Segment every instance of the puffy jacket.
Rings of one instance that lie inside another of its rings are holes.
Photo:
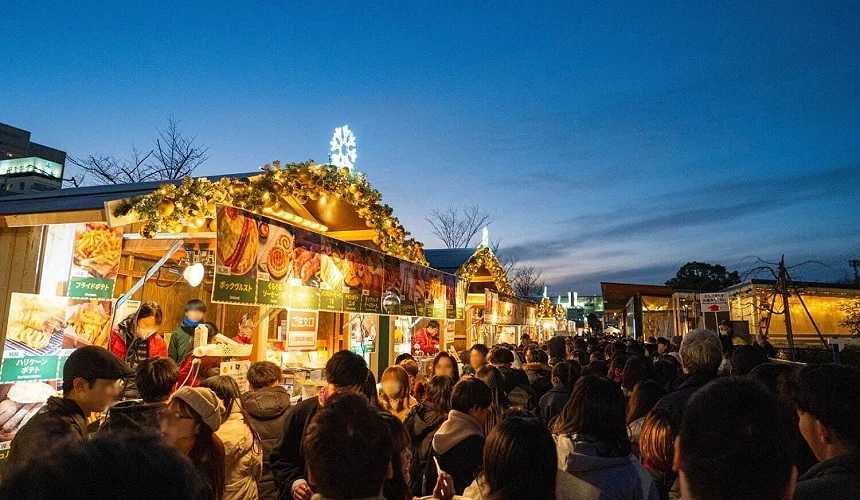
[[[556,442],[559,468],[591,484],[600,490],[599,500],[660,500],[659,492],[650,475],[631,454],[618,456],[610,453],[604,444],[580,435],[554,435]]]
[[[165,402],[145,403],[141,400],[129,400],[115,403],[108,411],[104,421],[99,429],[98,433],[131,431],[138,434],[143,433],[160,433],[158,415],[167,406]]]
[[[716,375],[702,374],[693,374],[687,378],[679,385],[675,391],[664,396],[656,403],[655,407],[669,412],[672,417],[673,422],[680,426],[688,401],[697,390],[716,378]]]
[[[120,359],[125,361],[127,357],[127,352],[129,344],[134,340],[134,330],[132,318],[127,318],[115,326],[112,330],[109,343],[109,350]],[[167,346],[162,336],[156,333],[146,339],[148,350],[148,357],[152,358],[157,357],[167,357]]]
[[[235,403],[232,410],[215,433],[223,442],[225,449],[225,489],[223,500],[258,500],[257,480],[261,479],[262,467],[262,449],[244,418],[239,404]]]
[[[88,438],[87,424],[83,410],[73,400],[57,397],[50,397],[45,404],[16,434],[12,441],[7,464],[4,475],[7,476],[24,467],[38,457],[49,454],[51,450],[60,445],[70,442],[84,443]]]
[[[794,498],[798,500],[841,499],[860,498],[860,454],[850,454],[823,461],[815,465],[799,478]]]
[[[263,471],[261,479],[258,483],[259,497],[264,500],[273,500],[277,498],[278,492],[270,466],[271,453],[281,440],[284,432],[284,423],[290,404],[290,394],[282,387],[276,386],[253,391],[243,395],[242,399],[245,410],[248,416],[248,422],[259,436],[261,440],[263,451]]]
[[[412,443],[412,460],[410,472],[410,488],[414,496],[428,495],[432,494],[433,484],[426,484],[424,474],[432,455],[432,439],[436,432],[445,420],[447,415],[421,403],[414,407],[407,416],[404,425]]]

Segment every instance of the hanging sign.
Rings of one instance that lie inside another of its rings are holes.
[[[214,283],[212,295],[212,302],[257,305],[268,305],[296,310],[412,315],[442,319],[455,317],[458,309],[456,277],[430,268],[402,261],[378,252],[301,229],[285,222],[220,204],[216,210],[218,232]],[[383,291],[387,294],[387,308],[383,307]]]
[[[713,312],[711,313],[725,312],[729,312],[728,294],[724,293],[705,293],[697,295],[701,304],[701,308],[702,312]]]
[[[237,383],[242,394],[249,391],[249,383],[247,379],[247,375],[251,362],[250,360],[242,360],[240,361],[226,361],[220,363],[219,371],[219,375],[232,377]]]
[[[68,297],[108,299],[112,298],[115,281],[119,267],[122,245],[122,228],[109,228],[105,223],[89,223],[80,225],[76,228],[73,251],[73,261],[71,266],[67,293]]]
[[[312,350],[316,349],[316,342],[318,326],[318,311],[308,311],[288,310],[286,340],[285,348],[295,350]]]

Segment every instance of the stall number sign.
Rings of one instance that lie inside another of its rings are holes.
[[[233,378],[237,383],[242,393],[249,391],[249,384],[246,376],[250,366],[250,360],[244,360],[242,361],[233,361],[221,362],[220,367],[219,374],[223,376],[228,376]]]
[[[287,322],[287,338],[286,347],[289,349],[298,349],[307,350],[316,348],[316,342],[318,323],[318,311],[307,311],[289,310]]]
[[[699,295],[699,300],[701,304],[702,312],[713,312],[711,313],[725,312],[729,312],[728,296],[724,293],[707,293]]]

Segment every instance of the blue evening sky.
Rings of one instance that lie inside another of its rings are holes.
[[[687,260],[717,261],[742,271],[751,266],[751,255],[773,260],[784,252],[791,263],[817,257],[829,267],[806,267],[801,277],[841,281],[848,275],[847,259],[860,257],[860,28],[860,2],[836,2],[588,2],[389,2],[38,2],[6,0],[1,8],[5,27],[1,48],[0,121],[31,130],[34,140],[76,154],[126,154],[133,146],[146,147],[171,115],[184,131],[210,147],[210,159],[200,174],[250,171],[269,161],[325,160],[332,128],[347,122],[359,139],[359,165],[408,228],[430,247],[438,246],[423,217],[434,208],[478,204],[493,215],[491,234],[509,254],[541,267],[553,290],[595,292],[601,281],[662,282]]]

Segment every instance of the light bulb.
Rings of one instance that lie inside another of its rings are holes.
[[[183,278],[193,287],[199,286],[203,279],[205,274],[205,269],[202,263],[198,262],[186,267],[183,272]]]

